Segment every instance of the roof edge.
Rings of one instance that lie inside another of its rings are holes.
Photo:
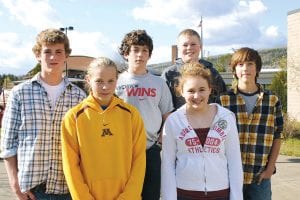
[[[293,10],[288,12],[288,15],[294,14],[299,12],[300,14],[300,8]]]

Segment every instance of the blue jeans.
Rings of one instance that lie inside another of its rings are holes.
[[[46,189],[46,184],[41,184],[35,187],[36,188],[31,189],[31,191],[35,196],[37,200],[72,200],[71,196],[68,192],[68,194],[47,194],[45,193]]]
[[[243,187],[243,192],[244,200],[271,200],[272,193],[271,188],[271,180],[269,179],[263,179],[260,185],[259,185],[256,183],[248,184],[244,184]]]
[[[142,196],[142,200],[159,200],[160,198],[161,174],[161,166],[160,147],[155,144],[149,148],[146,152],[146,172],[143,187]]]

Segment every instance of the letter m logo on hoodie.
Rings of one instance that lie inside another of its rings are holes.
[[[112,136],[113,135],[109,128],[107,129],[102,129],[102,135],[101,136],[103,137],[108,136]]]

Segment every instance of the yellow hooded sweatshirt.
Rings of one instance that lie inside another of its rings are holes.
[[[79,104],[67,112],[62,123],[62,152],[63,168],[68,186],[73,200],[140,200],[144,180],[146,161],[146,133],[142,119],[137,109],[133,106],[114,96],[109,106],[104,111],[99,105],[94,98],[90,95]]]

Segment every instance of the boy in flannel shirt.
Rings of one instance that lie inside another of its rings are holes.
[[[62,169],[61,140],[60,130],[62,118],[66,112],[84,99],[86,95],[83,90],[69,82],[67,78],[62,76],[66,60],[71,52],[68,37],[62,32],[55,29],[46,29],[38,34],[36,38],[36,42],[32,50],[41,66],[41,72],[37,73],[33,78],[22,83],[13,88],[10,94],[4,114],[1,133],[1,156],[4,160],[5,165],[10,185],[18,200],[71,200],[71,199]]]
[[[220,104],[229,109],[235,113],[237,121],[237,125],[239,133],[242,160],[244,175],[244,183],[243,192],[244,200],[271,200],[271,177],[275,171],[275,165],[279,152],[281,143],[283,124],[282,106],[277,96],[268,91],[264,90],[262,86],[256,82],[262,66],[261,58],[257,51],[250,48],[244,47],[236,51],[232,56],[230,66],[236,80],[237,84],[233,85],[232,89],[220,96]]]

